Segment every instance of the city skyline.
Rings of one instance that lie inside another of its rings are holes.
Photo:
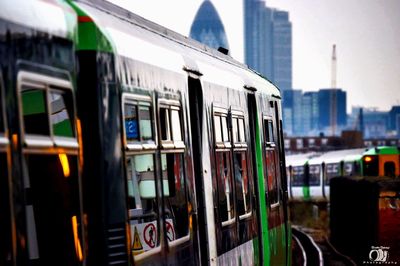
[[[400,95],[399,91],[400,77],[400,29],[400,1],[392,0],[360,0],[332,0],[321,2],[317,2],[310,0],[269,0],[265,3],[270,7],[288,11],[290,20],[293,26],[293,88],[305,91],[315,91],[321,88],[330,87],[331,59],[332,44],[337,44],[337,86],[347,91],[348,95],[347,113],[351,110],[351,106],[375,107],[379,109],[388,111],[394,105],[400,105]],[[202,0],[182,1],[175,0],[165,1],[150,0],[146,1],[133,0],[129,1],[112,0],[112,1],[146,18],[182,34],[188,37],[191,24]],[[243,42],[243,2],[239,0],[230,1],[228,6],[224,0],[212,0],[225,27],[232,57],[242,62],[244,57]]]

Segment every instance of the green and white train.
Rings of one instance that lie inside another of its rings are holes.
[[[400,150],[398,147],[382,146],[381,147],[352,149],[325,152],[320,154],[316,153],[289,155],[286,158],[287,171],[290,199],[297,201],[309,200],[314,201],[325,201],[329,200],[330,190],[330,182],[331,178],[341,176],[356,176],[360,177],[367,176],[383,176],[395,178],[400,176]]]
[[[282,128],[281,96],[279,90],[267,80],[230,57],[144,19],[105,1],[21,0],[1,0],[0,5],[0,188],[0,265],[291,265],[291,236],[287,205],[287,190]]]

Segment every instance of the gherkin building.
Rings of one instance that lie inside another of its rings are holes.
[[[221,47],[229,50],[229,47],[224,27],[218,14],[213,4],[209,0],[205,0],[201,5],[196,15],[191,27],[190,33],[190,37],[206,45],[215,49]]]

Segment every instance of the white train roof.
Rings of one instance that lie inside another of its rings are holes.
[[[109,40],[116,54],[151,65],[159,67],[171,71],[184,74],[184,69],[201,74],[201,79],[205,81],[234,89],[242,90],[245,87],[255,88],[259,92],[280,97],[280,93],[277,87],[244,65],[230,57],[204,45],[145,19],[111,4],[105,2],[104,6],[95,6],[91,3],[79,1],[75,4],[92,18],[102,32]]]
[[[343,150],[331,151],[324,153],[317,157],[315,157],[309,160],[309,164],[320,164],[324,162],[325,163],[338,163],[341,161],[346,161],[348,160],[360,158],[362,154],[365,150],[364,148],[359,148],[361,149],[349,149]]]
[[[67,3],[61,3],[60,1],[52,0],[0,0],[0,18],[14,23],[36,29],[56,36],[73,38],[76,27],[76,14]]]

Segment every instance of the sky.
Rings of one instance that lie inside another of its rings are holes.
[[[336,43],[337,55],[337,87],[341,88],[347,92],[347,111],[350,112],[352,106],[360,106],[387,111],[394,105],[400,105],[400,0],[267,0],[266,4],[270,7],[288,11],[293,30],[292,43],[293,65],[293,88],[305,91],[315,91],[321,88],[329,88],[331,84],[331,63],[332,45]],[[110,0],[147,19],[187,36],[196,13],[203,0]],[[232,56],[243,63],[243,0],[211,0],[217,10],[224,25]]]

